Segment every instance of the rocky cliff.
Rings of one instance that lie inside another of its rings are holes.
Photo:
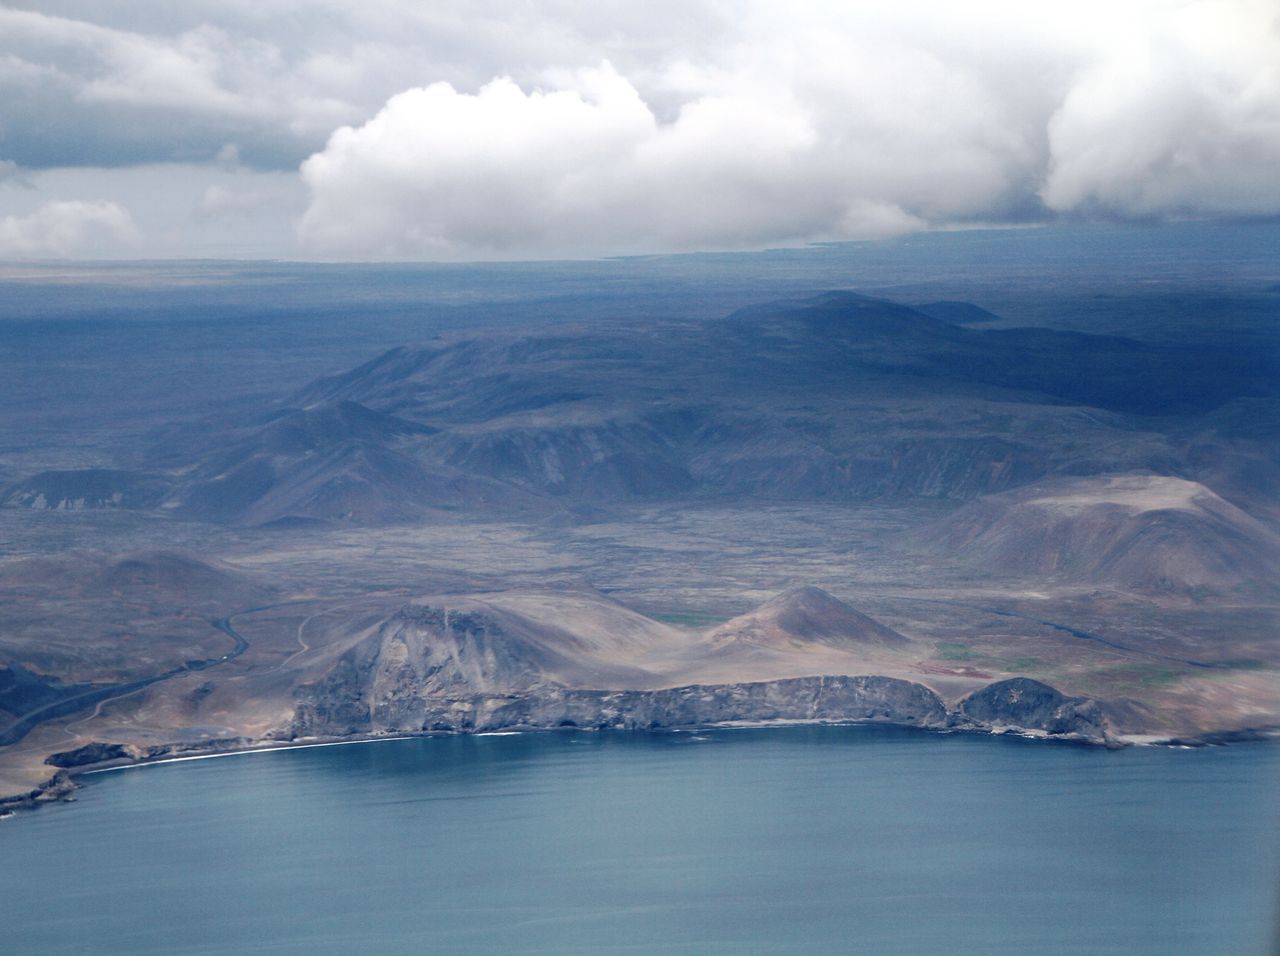
[[[1066,696],[1051,686],[1031,678],[1019,677],[993,683],[963,698],[958,707],[959,716],[973,721],[982,728],[1028,730],[1054,735],[1068,735],[1099,741],[1107,736],[1107,723],[1101,703],[1090,698]]]
[[[323,697],[326,687],[316,687],[299,705],[289,734],[295,737],[380,733],[475,732],[513,728],[656,729],[686,728],[745,722],[816,721],[840,722],[869,720],[940,729],[947,724],[947,709],[939,697],[923,685],[884,676],[817,676],[762,682],[690,686],[650,691],[577,690],[545,685],[522,694],[421,697],[417,706],[397,717],[384,708],[367,706],[364,700],[344,702],[341,706]]]
[[[1067,696],[1050,686],[1026,677],[1000,681],[964,697],[952,711],[935,692],[919,683],[883,676],[818,676],[743,683],[701,684],[655,690],[582,690],[544,683],[513,693],[426,693],[409,685],[400,687],[399,700],[413,702],[397,710],[375,702],[362,688],[373,672],[347,657],[326,680],[302,688],[292,721],[263,740],[241,737],[148,746],[97,741],[47,758],[46,763],[59,769],[45,784],[29,792],[0,799],[0,812],[34,807],[53,800],[71,799],[76,788],[68,773],[92,768],[206,753],[225,753],[271,742],[513,730],[671,730],[747,724],[874,722],[941,731],[1030,732],[1050,737],[1114,746],[1102,701]]]
[[[816,667],[866,667],[873,676],[853,676],[835,669],[804,676],[670,679],[642,664],[671,659],[671,647],[688,641],[598,595],[580,594],[572,606],[561,601],[548,604],[535,594],[459,596],[400,607],[377,624],[357,632],[340,653],[318,661],[309,679],[295,686],[293,718],[277,732],[284,739],[502,730],[508,728],[663,729],[749,722],[873,720],[933,729],[1016,729],[1102,741],[1108,734],[1102,707],[1090,700],[1067,697],[1047,685],[1026,678],[1000,682],[968,696],[951,712],[935,690],[906,678],[874,675],[875,655],[908,644],[909,640],[819,589],[798,587],[713,630],[697,648],[701,665],[735,659],[744,646],[784,649]],[[811,649],[835,647],[842,656],[811,656]]]

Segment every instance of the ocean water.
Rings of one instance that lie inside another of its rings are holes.
[[[936,735],[884,727],[796,728],[682,734],[557,734],[419,739],[248,755],[137,768],[91,776],[78,801],[0,822],[0,951],[7,953],[505,953],[1230,954],[1271,953],[1280,869],[1280,745],[1262,744],[1195,750],[1132,749],[1120,752],[1005,738]]]

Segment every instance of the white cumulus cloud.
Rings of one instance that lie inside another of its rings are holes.
[[[117,203],[106,201],[63,200],[46,202],[28,215],[0,216],[0,258],[57,258],[81,255],[107,247],[130,246],[138,239],[137,232],[129,212]]]
[[[661,122],[632,83],[607,64],[561,77],[559,89],[524,91],[510,79],[498,78],[471,95],[443,83],[402,92],[361,128],[342,128],[301,169],[313,198],[299,229],[310,249],[337,255],[496,257],[511,255],[590,255],[707,248],[733,248],[822,239],[868,238],[919,228],[928,217],[977,216],[1005,198],[1030,150],[981,113],[950,123],[946,96],[934,107],[937,123],[924,125],[860,108],[846,97],[846,75],[814,77],[817,93],[801,100],[791,88],[732,87],[687,100],[670,122]]]
[[[1129,4],[1021,5],[989,0],[961,6],[906,2],[891,11],[873,4],[743,4],[741,19],[719,44],[666,60],[543,71],[536,82],[501,76],[471,91],[440,82],[400,92],[363,125],[342,127],[301,168],[311,199],[298,231],[305,250],[326,256],[464,258],[595,255],[747,247],[888,235],[938,225],[1048,218],[1055,214],[1127,217],[1216,214],[1273,215],[1280,205],[1280,19],[1264,0],[1151,0]]]
[[[1137,216],[1208,213],[1272,215],[1280,212],[1280,8],[1268,3],[1199,3],[1182,6],[1171,16],[1140,32],[1128,31],[1115,36],[1105,53],[1077,78],[1048,124],[1052,160],[1042,194],[1050,208],[1069,211],[1084,206]]]
[[[432,0],[312,0],[290,5],[234,0],[147,4],[78,0],[8,0],[0,5],[0,176],[39,190],[0,189],[0,216],[24,216],[46,199],[104,197],[130,208],[150,248],[181,255],[238,247],[285,256],[477,258],[578,255],[747,247],[887,235],[929,227],[1089,217],[1275,216],[1280,203],[1280,11],[1275,0],[838,0],[592,0]],[[75,179],[76,193],[43,193],[49,182]],[[217,170],[190,196],[196,166]],[[135,184],[168,181],[150,193]]]

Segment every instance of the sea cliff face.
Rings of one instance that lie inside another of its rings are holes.
[[[1082,697],[1067,697],[1048,684],[1029,678],[1013,678],[991,684],[965,697],[959,704],[958,713],[984,727],[998,728],[1005,727],[1043,732],[1052,735],[1074,735],[1086,738],[1106,738],[1108,724],[1099,701]]]
[[[1025,677],[999,681],[965,697],[951,710],[936,692],[919,683],[885,676],[818,676],[743,683],[699,684],[656,690],[583,690],[543,683],[514,693],[474,693],[451,696],[406,682],[387,688],[387,675],[367,659],[361,667],[356,655],[345,657],[323,680],[302,688],[292,721],[263,740],[241,737],[147,747],[95,741],[76,749],[51,755],[45,762],[59,770],[43,787],[0,800],[0,811],[34,807],[49,800],[70,799],[75,787],[69,772],[204,753],[225,753],[270,743],[371,738],[439,733],[477,733],[510,730],[672,730],[750,724],[876,722],[941,731],[1016,732],[1115,747],[1101,701],[1064,695],[1048,685]],[[382,688],[376,697],[368,691],[373,684]]]
[[[317,686],[299,705],[289,734],[294,737],[400,733],[492,731],[511,728],[668,729],[745,722],[873,720],[920,727],[941,728],[947,726],[947,709],[937,694],[922,685],[894,678],[874,676],[821,676],[760,682],[689,686],[651,691],[578,690],[548,686],[517,695],[478,694],[461,697],[397,697],[413,702],[400,711],[386,707],[385,699],[375,707],[361,706],[362,696],[329,698],[333,683]]]
[[[376,626],[358,634],[346,650],[294,689],[293,718],[277,732],[282,739],[525,729],[667,729],[727,724],[802,721],[852,722],[870,720],[934,729],[1018,730],[1104,742],[1108,729],[1101,704],[1084,698],[1070,698],[1040,682],[1024,678],[1001,681],[970,694],[951,709],[931,687],[897,676],[848,676],[849,671],[771,679],[705,680],[666,686],[658,676],[618,662],[672,639],[663,631],[627,629],[618,609],[597,597],[591,607],[610,613],[603,628],[584,618],[573,631],[568,613],[549,623],[489,602],[451,599],[453,605],[412,604],[401,607]],[[734,655],[836,647],[849,655],[843,666],[874,666],[873,655],[908,643],[907,639],[814,587],[791,590],[712,631],[698,649],[706,661],[738,660]]]
[[[914,682],[882,676],[817,676],[769,681],[689,686],[649,691],[584,690],[542,685],[519,694],[475,694],[453,697],[423,697],[401,692],[396,698],[407,702],[403,709],[388,708],[385,699],[372,708],[362,694],[329,696],[335,689],[332,681],[310,689],[299,703],[286,739],[399,734],[481,732],[515,729],[663,730],[747,723],[874,721],[927,729],[1025,733],[1110,745],[1114,743],[1101,703],[1088,698],[1068,697],[1046,684],[1023,677],[997,682],[965,698],[951,710],[933,690]]]

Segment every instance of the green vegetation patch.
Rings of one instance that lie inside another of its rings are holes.
[[[684,611],[649,615],[656,621],[677,626],[700,628],[715,626],[726,620],[723,616],[695,611]]]
[[[1261,670],[1270,669],[1270,665],[1266,662],[1261,660],[1248,658],[1232,659],[1220,661],[1217,666],[1227,669],[1240,670]]]
[[[1126,665],[1115,669],[1109,673],[1112,678],[1128,686],[1135,686],[1148,689],[1175,686],[1186,676],[1184,672],[1153,665]]]
[[[956,642],[940,642],[936,647],[935,658],[950,661],[969,661],[981,658],[983,655],[973,650],[970,645]]]

